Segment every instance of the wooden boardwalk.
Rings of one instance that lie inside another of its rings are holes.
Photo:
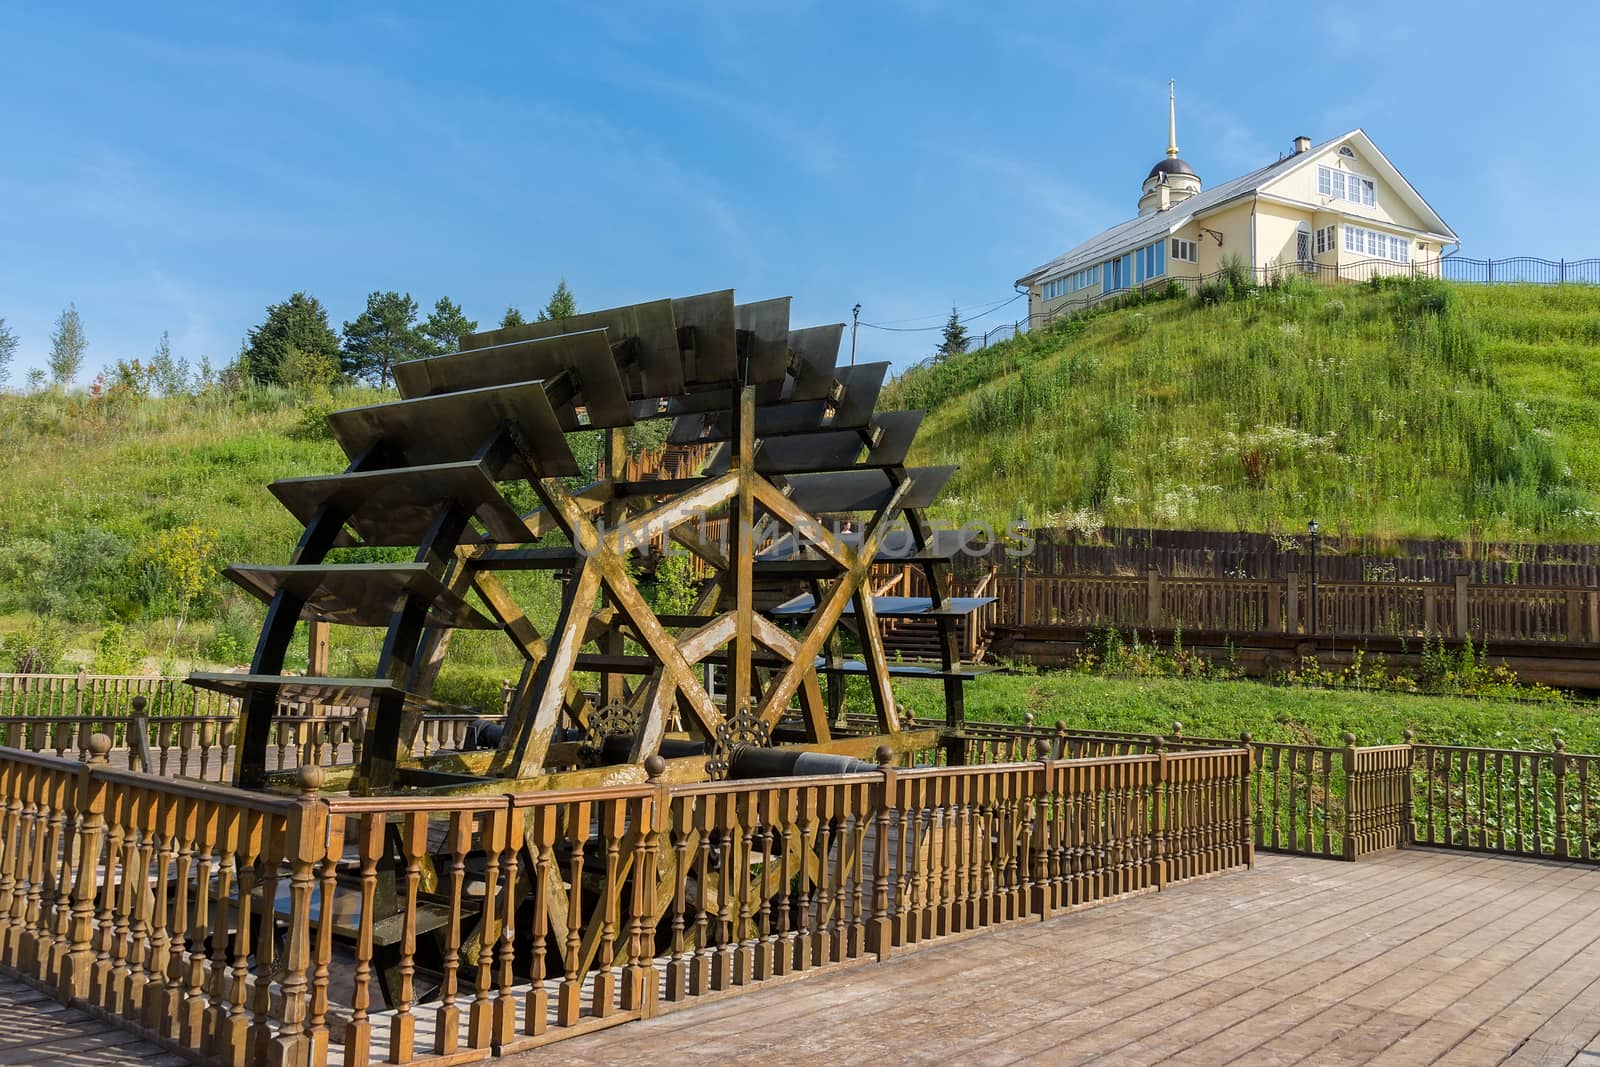
[[[1219,877],[1041,923],[1029,923],[908,953],[894,960],[681,1010],[503,1061],[512,1064],[762,1063],[766,1064],[1022,1063],[1497,1064],[1600,1065],[1600,868],[1411,849],[1381,854],[1354,864],[1267,855],[1252,872]]]
[[[44,993],[8,974],[0,973],[0,1065],[34,1064],[67,1067],[120,1067],[138,1064],[147,1067],[175,1067],[191,1062],[87,1012],[65,1006]]]

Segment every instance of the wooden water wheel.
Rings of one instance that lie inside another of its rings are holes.
[[[236,785],[264,788],[271,721],[280,704],[298,699],[369,707],[360,764],[329,774],[328,787],[368,794],[545,788],[643,780],[645,759],[664,755],[672,781],[726,776],[736,749],[790,746],[860,757],[887,743],[898,752],[959,742],[963,679],[953,624],[983,602],[951,596],[952,538],[938,538],[923,515],[954,469],[905,466],[922,412],[874,412],[888,364],[836,365],[843,325],[790,329],[788,297],[739,305],[729,290],[500,329],[460,338],[460,352],[397,365],[400,399],[334,413],[327,423],[350,462],[343,474],[277,480],[270,490],[305,526],[287,565],[234,565],[226,574],[269,606],[249,674],[193,674],[189,682],[242,697]],[[502,632],[525,662],[494,750],[414,759],[411,748],[454,629]],[[295,626],[305,618],[387,631],[371,678],[311,678],[282,673]],[[653,609],[629,564],[667,545],[694,555],[707,575],[691,612],[669,616]],[[628,427],[671,419],[667,443],[716,445],[703,469],[689,477],[626,479]],[[939,660],[909,665],[887,661],[877,621],[886,615],[933,618],[941,634]],[[908,675],[943,679],[947,710],[943,731],[909,731],[897,711],[892,683]],[[501,575],[524,570],[555,572],[563,582],[553,633],[540,633]],[[930,596],[879,598],[871,594],[871,569],[898,526],[893,562],[922,569]],[[836,736],[845,678],[864,676],[878,723],[870,736]],[[598,475],[584,485],[571,443],[581,434],[600,435]],[[349,562],[356,547],[412,550],[407,563]],[[505,491],[520,481],[538,506],[521,513]],[[860,653],[845,654],[847,632]]]

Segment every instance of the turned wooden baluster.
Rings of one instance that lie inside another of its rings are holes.
[[[566,836],[571,850],[567,907],[566,949],[564,955],[564,976],[558,991],[557,1019],[560,1026],[574,1026],[582,1016],[581,998],[583,977],[580,972],[582,945],[583,913],[582,874],[584,863],[583,850],[591,827],[592,807],[590,802],[578,802],[568,806]]]
[[[408,811],[401,818],[400,842],[404,868],[404,886],[401,904],[403,920],[400,960],[397,969],[399,979],[394,1014],[391,1020],[389,1062],[402,1064],[412,1061],[415,1051],[415,984],[418,914],[418,902],[423,861],[427,854],[428,817],[426,811]]]
[[[359,816],[357,839],[360,858],[360,908],[355,953],[356,957],[351,1004],[353,1012],[345,1030],[344,1041],[346,1067],[369,1067],[373,1025],[370,1020],[371,990],[373,971],[375,908],[378,881],[377,868],[385,850],[386,815],[369,812]]]
[[[450,901],[450,919],[444,930],[443,972],[435,1023],[434,1053],[442,1055],[453,1053],[459,1047],[460,1009],[458,1003],[462,908],[467,853],[471,851],[474,825],[473,812],[457,811],[450,814],[448,828],[443,844],[444,854],[448,857],[447,890]]]
[[[558,836],[558,808],[550,803],[536,806],[527,813],[528,839],[534,851],[534,901],[531,974],[532,983],[526,999],[525,1034],[536,1036],[545,1033],[548,1026],[549,994],[545,984],[551,927],[551,894],[561,892],[561,883],[555,864],[553,852]],[[554,933],[557,938],[564,937],[564,930]]]

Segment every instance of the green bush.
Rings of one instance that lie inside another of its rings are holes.
[[[14,632],[0,641],[0,661],[5,662],[11,672],[22,674],[41,674],[64,673],[67,669],[64,659],[68,638],[58,622],[49,616],[35,616],[25,628]]]
[[[139,673],[146,650],[132,631],[122,623],[112,622],[105,627],[96,643],[94,656],[90,668],[93,673],[108,675],[129,675]]]

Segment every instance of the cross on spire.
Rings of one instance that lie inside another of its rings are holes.
[[[1178,159],[1179,151],[1176,141],[1175,124],[1175,79],[1169,81],[1169,142],[1166,151],[1167,158]]]

